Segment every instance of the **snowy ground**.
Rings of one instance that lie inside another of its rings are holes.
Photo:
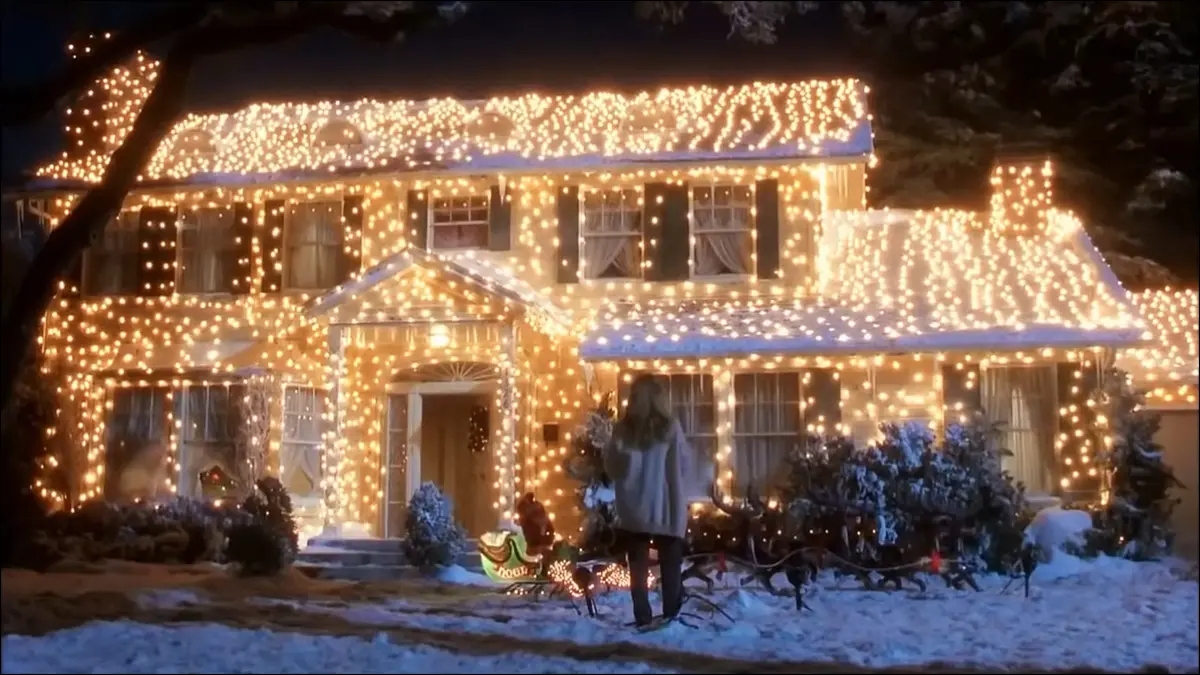
[[[930,580],[928,591],[872,592],[854,589],[848,580],[838,589],[830,577],[807,599],[815,612],[796,613],[791,600],[733,588],[718,588],[713,596],[735,620],[704,620],[696,630],[677,625],[656,633],[638,634],[623,625],[631,614],[625,593],[604,595],[599,619],[580,617],[568,602],[501,596],[482,588],[464,588],[441,596],[398,593],[361,599],[332,599],[313,593],[247,595],[234,607],[229,596],[205,596],[204,588],[162,589],[141,597],[141,607],[186,609],[171,620],[98,621],[38,637],[4,636],[2,672],[406,672],[627,673],[650,672],[854,672],[845,666],[869,668],[904,667],[948,673],[949,666],[977,670],[1038,671],[1085,667],[1110,672],[1131,672],[1151,665],[1182,672],[1198,671],[1198,586],[1168,566],[1109,559],[1087,562],[1059,554],[1053,563],[1038,567],[1030,599],[1024,598],[1017,585],[1003,595],[1004,578],[984,578],[981,592],[947,590],[940,580]],[[441,582],[478,583],[478,577],[459,572],[443,575]]]

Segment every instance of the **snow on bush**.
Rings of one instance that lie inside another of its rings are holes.
[[[406,520],[406,538],[404,544],[405,557],[410,564],[423,568],[430,568],[454,564],[466,549],[466,534],[463,526],[454,519],[452,502],[433,482],[424,482],[410,500]]]
[[[1026,517],[1023,491],[1002,468],[998,451],[986,428],[951,425],[940,446],[927,426],[917,423],[881,425],[883,440],[872,446],[857,449],[847,437],[813,439],[790,458],[790,484],[784,488],[784,498],[801,531],[840,533],[845,523],[853,523],[853,542],[826,539],[826,543],[856,557],[857,565],[879,565],[883,549],[924,555],[932,551],[933,522],[944,518],[969,533],[970,553],[981,566],[1004,571],[1013,563],[1022,543],[1022,519]]]
[[[1065,552],[1084,545],[1086,532],[1092,528],[1092,515],[1087,511],[1063,509],[1058,507],[1052,507],[1038,511],[1024,532],[1026,540],[1036,545],[1045,561],[1052,561],[1057,553]]]

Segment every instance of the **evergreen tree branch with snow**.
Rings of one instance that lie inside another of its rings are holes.
[[[466,531],[454,517],[452,500],[433,482],[424,482],[410,500],[406,517],[406,537],[404,541],[404,551],[407,561],[414,566],[426,569],[454,564],[466,549]]]
[[[579,483],[576,493],[578,507],[582,517],[579,547],[585,557],[604,556],[609,553],[615,537],[615,494],[612,484],[604,470],[603,453],[611,441],[617,411],[611,406],[612,394],[604,394],[578,428],[572,442],[572,452],[564,464],[566,474]]]

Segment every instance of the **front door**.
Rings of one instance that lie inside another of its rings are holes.
[[[452,500],[455,516],[463,525],[472,538],[496,527],[497,520],[492,504],[493,490],[490,479],[492,456],[488,441],[488,413],[490,397],[478,394],[434,394],[422,396],[421,444],[420,449],[420,477],[422,482],[434,482]]]

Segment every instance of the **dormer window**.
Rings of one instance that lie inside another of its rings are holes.
[[[342,120],[335,120],[327,123],[318,130],[316,137],[316,143],[318,147],[350,147],[363,145],[363,135],[354,125]]]
[[[190,129],[181,134],[175,146],[176,153],[182,155],[202,155],[213,154],[216,150],[216,145],[212,134],[202,129]]]

